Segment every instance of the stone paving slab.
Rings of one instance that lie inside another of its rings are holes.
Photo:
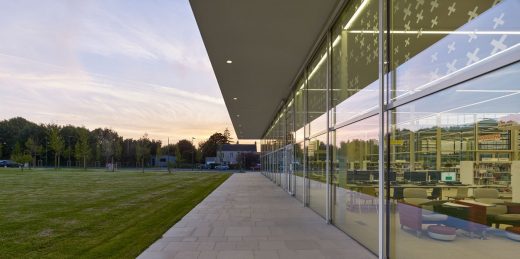
[[[292,197],[259,173],[243,173],[233,175],[199,204],[138,257],[143,259],[160,258],[223,258],[227,259],[238,258],[249,258],[253,259],[268,258],[372,258],[376,258],[373,254],[333,226],[326,224],[322,218]]]

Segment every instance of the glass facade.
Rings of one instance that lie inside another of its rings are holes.
[[[510,258],[516,256],[520,237],[520,93],[520,19],[520,0],[455,0],[451,1],[393,0],[349,0],[336,20],[328,29],[315,52],[294,86],[286,104],[280,110],[262,139],[262,159],[263,173],[321,216],[382,258],[426,258],[470,256],[474,258]]]

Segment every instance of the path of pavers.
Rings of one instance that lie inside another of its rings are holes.
[[[310,209],[305,207],[299,202],[259,173],[243,173],[233,175],[169,230],[157,241],[141,254],[138,258],[222,258],[226,259],[239,258],[264,258],[268,259],[285,258],[313,258],[376,258],[370,252],[333,226],[326,224],[324,220]]]

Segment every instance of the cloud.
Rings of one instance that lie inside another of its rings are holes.
[[[86,4],[54,3],[46,5],[37,1],[16,4],[12,3],[0,13],[0,20],[3,24],[0,30],[6,40],[0,43],[0,90],[2,94],[0,105],[0,120],[20,115],[35,122],[81,125],[91,128],[100,127],[113,128],[126,137],[138,138],[146,132],[152,137],[165,141],[168,136],[172,140],[195,137],[200,140],[206,138],[214,132],[230,127],[231,123],[188,3],[179,1],[149,2],[145,5],[140,2],[124,2],[90,1]]]

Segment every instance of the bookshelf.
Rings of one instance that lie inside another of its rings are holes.
[[[504,185],[511,185],[511,161],[461,161],[460,168],[460,180],[463,184],[478,185],[489,185],[493,184]]]

